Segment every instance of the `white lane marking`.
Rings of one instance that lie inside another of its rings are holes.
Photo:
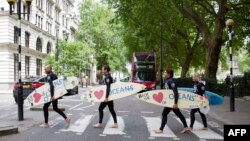
[[[64,119],[61,117],[57,117],[57,118],[51,121],[48,122],[50,123],[48,123],[50,128],[53,128],[54,127],[62,121]]]
[[[71,105],[59,104],[57,105],[60,107],[73,107]]]
[[[127,113],[131,111],[127,111],[119,110],[117,112],[123,113]]]
[[[154,137],[149,137],[150,140],[154,140],[156,138]]]
[[[108,135],[101,134],[98,136],[106,136]]]
[[[223,133],[224,133],[224,129],[217,129],[220,131]]]
[[[114,123],[112,116],[109,118],[109,120],[104,129],[103,134],[116,135],[121,135],[125,134],[123,131],[125,127],[124,122],[125,121],[121,118],[123,117],[117,116],[117,118],[118,128],[110,128]]]
[[[219,124],[213,121],[209,121],[206,123],[212,127],[213,127],[217,128],[220,127]]]
[[[83,104],[84,103],[79,103],[81,104],[78,104],[70,108],[69,110],[71,110]]]
[[[140,113],[145,114],[153,114],[155,112],[147,111],[143,111]]]
[[[93,116],[94,115],[88,115],[84,116],[81,116],[80,119],[79,119],[72,124],[68,129],[62,129],[59,131],[66,132],[74,132],[78,135],[82,135],[85,130],[89,124]]]
[[[161,121],[161,118],[157,117],[146,117],[142,116],[146,121],[148,130],[150,134],[151,137],[170,137],[175,138],[177,137],[167,125],[165,127],[163,131],[164,132],[160,134],[156,134],[154,131],[155,129],[159,129]]]
[[[66,102],[71,101],[78,102],[82,102],[82,100],[78,99],[61,99],[60,101]]]
[[[225,139],[222,136],[208,128],[208,130],[199,130],[202,129],[204,127],[203,124],[202,124],[196,120],[194,124],[193,129],[191,132],[195,134],[197,136],[202,139]],[[190,125],[190,118],[186,118],[187,124]],[[178,121],[179,122],[181,123],[180,119],[176,117],[175,117]]]
[[[83,109],[91,107],[95,105],[95,103],[91,103],[91,105],[86,105],[88,106],[81,107],[77,109],[73,109],[76,110],[85,110]]]

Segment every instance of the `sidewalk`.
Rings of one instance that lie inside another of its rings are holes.
[[[242,98],[235,98],[235,110],[234,112],[230,112],[230,98],[226,96],[225,95],[223,104],[218,106],[211,106],[210,108],[210,112],[207,114],[209,115],[223,122],[225,123],[223,124],[250,124],[250,100],[245,100]]]

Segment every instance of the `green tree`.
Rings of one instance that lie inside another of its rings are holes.
[[[246,55],[242,55],[244,56],[238,60],[238,65],[241,72],[250,72],[250,58],[249,54],[244,54]]]
[[[127,58],[131,60],[132,52],[156,52],[157,56],[157,63],[160,62],[160,57],[161,39],[163,46],[163,70],[166,67],[170,67],[178,69],[181,67],[181,76],[185,78],[191,64],[194,67],[198,67],[204,64],[204,58],[204,51],[198,48],[201,46],[200,34],[197,29],[189,20],[185,19],[176,11],[174,9],[173,5],[167,3],[163,0],[158,0],[153,2],[149,0],[145,1],[145,0],[130,1],[126,0],[117,0],[115,1],[107,0],[113,7],[116,11],[116,21],[121,21],[125,27],[125,31],[123,34],[123,38],[126,45],[130,49]],[[198,61],[192,62],[193,57],[199,58]],[[158,63],[157,65],[158,70],[160,70],[160,64]]]
[[[226,15],[229,9],[233,9],[234,11],[231,10],[228,17],[233,16],[239,15],[239,21],[243,21],[244,18],[249,20],[249,16],[243,14],[249,10],[249,2],[245,1],[246,0],[236,1],[214,0],[209,1],[205,0],[204,1],[188,0],[171,0],[171,3],[175,6],[176,10],[186,18],[191,20],[197,27],[202,35],[202,41],[205,52],[206,65],[205,66],[205,77],[208,79],[216,79],[216,75],[220,53],[221,51],[221,47],[225,40],[223,37],[223,34],[225,26]],[[245,33],[238,35],[239,42],[243,43],[246,33],[249,32],[249,26],[244,29],[244,25],[250,25],[249,24],[242,23],[244,24],[238,24],[242,26],[240,26],[237,31]],[[240,11],[244,13],[236,13]],[[243,10],[238,9],[242,8]],[[232,8],[235,6],[236,8]],[[248,9],[247,7],[248,4]]]
[[[95,63],[95,60],[90,58],[93,58],[92,54],[94,54],[94,50],[87,45],[86,43],[77,41],[72,42],[68,42],[64,40],[60,40],[59,43],[59,59],[57,62],[55,59],[55,55],[53,54],[50,56],[49,57],[46,63],[47,64],[51,64],[53,65],[55,70],[58,75],[69,76],[78,76],[81,71],[82,73],[83,67],[84,69],[87,65],[91,65]]]
[[[123,42],[121,37],[121,33],[123,30],[123,26],[118,23],[112,23],[111,25],[111,21],[115,15],[112,9],[109,9],[107,5],[90,0],[86,0],[82,2],[80,8],[80,20],[79,29],[77,33],[77,39],[86,42],[90,47],[94,48],[96,52],[94,55],[97,61],[97,68],[100,69],[103,64],[109,64],[112,70],[123,71],[126,65],[127,59],[126,61],[125,55],[127,50]]]
[[[244,39],[249,39],[249,16],[248,17],[249,7],[249,2],[246,0],[235,1],[215,0],[208,1],[208,0],[201,1],[191,0],[171,0],[171,3],[164,0],[156,0],[153,2],[149,0],[106,0],[111,4],[116,11],[117,15],[117,20],[123,21],[127,31],[124,35],[125,39],[124,40],[130,51],[144,50],[159,51],[160,26],[159,25],[160,19],[163,17],[164,28],[163,37],[164,46],[166,51],[168,62],[170,62],[171,67],[179,68],[177,66],[182,66],[182,76],[185,76],[186,69],[190,67],[201,68],[204,64],[205,72],[205,77],[209,79],[216,79],[216,75],[219,59],[220,58],[221,48],[227,39],[225,24],[226,19],[233,18],[237,23],[234,28],[235,30],[235,35],[234,50],[236,51],[243,46]],[[249,40],[248,43],[245,49],[249,49]],[[189,66],[189,60],[193,60]],[[199,59],[193,59],[194,56]],[[195,48],[191,46],[196,45]],[[186,50],[184,53],[180,52]],[[197,40],[197,44],[193,44],[196,42]],[[187,50],[188,47],[191,50]],[[163,64],[168,66],[169,64]],[[189,41],[190,45],[187,44]]]

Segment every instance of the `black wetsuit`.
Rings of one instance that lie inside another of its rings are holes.
[[[207,123],[205,114],[201,113],[199,108],[195,108],[197,109],[191,109],[190,118],[191,116],[190,122],[190,126],[192,129],[195,121],[195,113],[198,112],[199,112],[205,129],[206,127],[207,129]],[[205,92],[205,85],[203,83],[199,82],[195,82],[194,85],[194,91],[195,89],[194,93],[199,95],[203,96]]]
[[[103,117],[103,110],[108,104],[109,111],[110,111],[114,121],[114,123],[118,123],[117,122],[116,114],[114,108],[114,103],[113,101],[109,101],[107,102],[101,102],[98,111],[99,109],[99,123],[102,123]],[[110,74],[107,74],[104,79],[104,82],[107,87],[106,88],[106,98],[108,98],[110,93],[111,85],[113,83],[113,79]]]
[[[176,115],[178,118],[179,116],[179,118],[183,124],[186,129],[187,125],[185,118],[180,111],[179,108],[175,109],[174,108],[164,107],[162,114],[162,120],[160,130],[163,130],[167,122],[167,117],[170,111],[173,110],[173,111]],[[174,78],[170,78],[166,80],[165,83],[165,89],[172,89],[174,93],[174,103],[177,104],[178,102],[178,92],[176,84],[173,79]]]
[[[66,115],[58,108],[58,99],[54,100],[54,101],[44,104],[43,109],[44,113],[45,123],[48,123],[48,119],[49,115],[48,108],[52,102],[53,108],[53,110],[57,112],[59,114],[65,119],[67,119]],[[53,80],[56,80],[57,79],[57,75],[52,72],[51,72],[49,73],[48,73],[45,79],[46,79],[46,82],[48,82],[50,86],[51,93],[51,97],[55,96],[54,95],[54,89]]]

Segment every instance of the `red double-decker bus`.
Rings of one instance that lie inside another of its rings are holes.
[[[132,74],[131,81],[135,83],[139,83],[145,85],[147,90],[155,89],[156,87],[156,57],[155,53],[149,52],[134,52],[132,58],[132,66],[131,64],[132,70]]]

